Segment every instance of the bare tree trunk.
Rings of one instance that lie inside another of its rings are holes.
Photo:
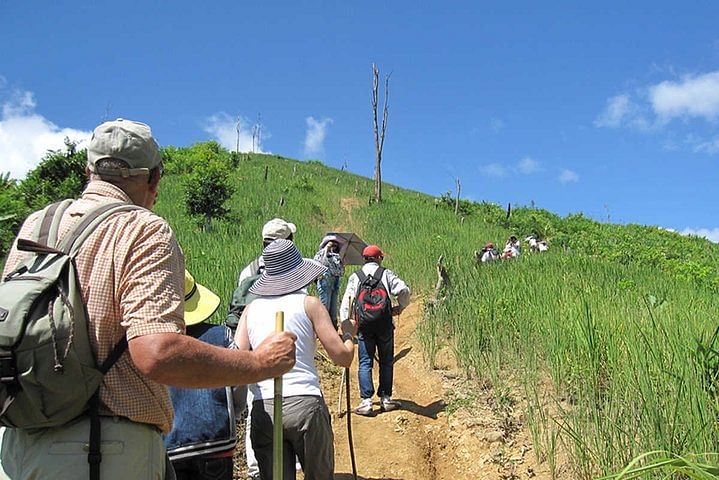
[[[455,208],[454,212],[457,216],[459,212],[459,201],[460,197],[461,187],[460,179],[457,177],[455,180],[457,193],[455,203]]]
[[[241,123],[241,119],[240,115],[238,115],[236,123],[237,140],[236,141],[236,151],[239,155],[240,147],[240,141]]]
[[[378,121],[379,87],[379,70],[374,62],[372,65],[373,74],[372,97],[373,124],[374,130],[376,153],[374,178],[375,182],[374,195],[375,202],[381,202],[381,170],[382,154],[387,125],[388,115],[389,75],[385,75],[385,89],[381,125]]]

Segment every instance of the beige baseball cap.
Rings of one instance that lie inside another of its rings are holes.
[[[113,121],[106,122],[98,126],[94,131],[87,150],[87,163],[91,172],[102,175],[120,176],[125,177],[144,174],[148,174],[150,170],[159,166],[162,160],[159,146],[153,137],[150,127],[143,123],[119,118]],[[121,160],[127,163],[128,168],[100,168],[96,166],[96,161],[109,158]]]
[[[263,240],[270,240],[287,239],[296,232],[296,228],[295,224],[286,221],[280,218],[274,218],[266,223],[263,227],[262,232]]]

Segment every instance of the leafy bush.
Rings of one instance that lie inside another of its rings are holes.
[[[227,168],[222,162],[215,161],[203,166],[197,165],[184,182],[186,207],[189,214],[197,219],[204,229],[208,229],[212,218],[223,218],[229,211],[224,204],[231,198],[235,190],[229,183]]]
[[[87,161],[87,155],[86,150],[75,151],[75,145],[66,140],[66,144],[68,148],[66,152],[54,151],[49,151],[35,169],[31,171],[18,187],[20,195],[30,210],[37,210],[53,202],[67,198],[77,198],[82,192],[86,183],[85,169]]]
[[[9,179],[9,174],[0,175],[0,258],[2,258],[8,251],[24,219],[29,212],[29,209],[19,194],[15,180]]]

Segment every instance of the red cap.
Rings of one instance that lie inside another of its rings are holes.
[[[362,253],[363,257],[370,258],[376,258],[383,257],[384,255],[382,251],[378,246],[374,245],[367,245],[369,246],[365,247]]]

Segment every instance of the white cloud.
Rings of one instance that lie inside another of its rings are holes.
[[[535,173],[542,171],[542,168],[539,162],[535,160],[530,157],[525,157],[518,163],[516,168],[518,172],[522,174],[527,175]]]
[[[680,233],[684,235],[690,235],[697,236],[705,238],[710,241],[715,243],[719,243],[719,228],[708,229],[706,228],[701,228],[695,229],[691,228],[687,228],[680,232]]]
[[[64,139],[67,137],[81,145],[90,138],[91,132],[70,128],[62,128],[53,123],[35,111],[37,105],[32,92],[18,90],[11,92],[2,105],[2,113],[0,119],[0,173],[9,172],[11,177],[17,179],[23,179],[29,171],[36,167],[48,150],[64,150]],[[0,89],[7,83],[4,77],[0,77]]]
[[[507,168],[503,165],[499,163],[489,163],[491,164],[484,165],[480,167],[480,172],[484,175],[492,177],[501,178],[506,177],[509,172]]]
[[[649,99],[652,107],[657,116],[663,121],[667,121],[677,117],[700,117],[711,121],[719,117],[719,70],[696,76],[685,76],[678,82],[667,81],[648,87]]]
[[[622,125],[623,122],[632,109],[631,102],[629,95],[621,94],[608,99],[605,109],[594,121],[594,126],[601,127],[616,128]]]
[[[236,151],[238,138],[238,126],[239,128],[239,151],[244,152],[249,152],[253,151],[253,129],[258,124],[252,124],[245,118],[240,116],[236,118],[232,117],[225,112],[219,112],[206,119],[203,126],[203,130],[209,134],[225,148],[231,151]],[[259,153],[270,153],[263,149],[263,142],[272,137],[262,126],[259,136],[255,139],[254,152]]]
[[[575,172],[571,170],[567,169],[563,169],[559,175],[559,179],[560,183],[564,184],[569,183],[575,183],[579,181],[579,175]]]
[[[304,153],[305,157],[312,157],[316,158],[322,156],[324,152],[324,141],[326,137],[328,126],[333,122],[331,118],[323,118],[322,120],[318,120],[311,116],[306,118],[307,128],[304,144]]]

